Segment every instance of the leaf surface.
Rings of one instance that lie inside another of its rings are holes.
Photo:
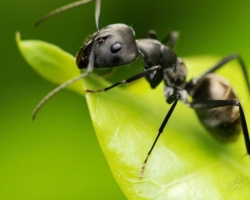
[[[246,152],[242,135],[235,143],[225,145],[214,140],[199,122],[193,110],[179,102],[175,110],[148,161],[143,178],[139,178],[140,171],[143,162],[157,134],[157,130],[170,107],[165,101],[161,85],[152,91],[143,79],[129,85],[115,88],[107,92],[91,94],[87,93],[86,97],[93,124],[100,144],[115,178],[128,199],[245,199],[249,198],[250,182],[250,163],[247,156],[242,157]],[[17,34],[17,43],[22,54],[27,61],[37,72],[50,81],[59,84],[79,74],[73,57],[59,48],[47,43],[33,40],[21,41]],[[249,97],[244,80],[237,62],[232,62],[219,71],[233,83],[242,102],[248,124],[250,124],[250,111]],[[196,77],[219,60],[216,56],[198,56],[184,59],[189,71],[189,76]],[[83,80],[84,89],[100,89],[111,84],[96,75],[92,74]],[[80,94],[84,94],[81,81],[69,86],[72,90]]]

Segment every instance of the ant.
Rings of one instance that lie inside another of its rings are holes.
[[[241,132],[243,132],[247,154],[250,155],[250,142],[248,129],[242,106],[228,81],[214,73],[229,62],[236,59],[242,69],[248,90],[250,91],[250,83],[245,65],[241,57],[235,53],[228,56],[217,63],[204,73],[197,79],[193,79],[186,81],[187,70],[185,65],[181,58],[177,56],[173,49],[175,43],[178,38],[178,32],[174,31],[170,33],[162,42],[159,42],[155,32],[151,31],[147,34],[148,38],[139,39],[135,39],[134,31],[131,27],[124,24],[115,24],[109,25],[99,30],[99,18],[100,14],[101,0],[96,0],[95,15],[96,26],[97,30],[83,46],[78,53],[76,57],[76,63],[79,69],[87,69],[84,73],[72,79],[57,87],[41,100],[34,112],[32,118],[34,119],[39,110],[49,98],[59,91],[75,81],[87,76],[92,72],[94,68],[112,68],[129,64],[136,60],[140,55],[144,61],[144,70],[137,74],[103,89],[93,90],[86,90],[86,92],[93,93],[107,91],[119,85],[130,83],[139,79],[145,77],[152,89],[156,88],[163,80],[164,84],[164,93],[167,104],[172,104],[169,110],[160,126],[158,133],[145,159],[140,172],[140,177],[142,178],[148,159],[173,112],[178,102],[181,101],[189,107],[194,109],[199,119],[205,128],[218,140],[224,142],[228,142],[236,140]],[[53,16],[66,10],[91,2],[92,0],[82,0],[64,6],[53,11],[38,20],[35,24],[36,26]],[[188,95],[192,97],[192,101],[188,101]]]

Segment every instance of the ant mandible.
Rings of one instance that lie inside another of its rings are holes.
[[[92,72],[94,68],[112,68],[129,64],[136,60],[140,56],[143,58],[145,66],[143,71],[127,79],[114,84],[106,88],[95,90],[86,90],[86,92],[93,93],[101,92],[109,90],[119,85],[130,83],[145,76],[152,89],[156,87],[163,81],[164,83],[164,93],[167,104],[172,104],[168,112],[160,126],[158,133],[145,159],[140,172],[140,177],[144,176],[143,175],[148,158],[155,146],[159,137],[163,131],[175,108],[178,101],[181,101],[189,107],[194,109],[199,119],[206,129],[219,141],[228,142],[236,140],[241,132],[243,132],[247,153],[250,156],[250,140],[246,121],[242,107],[231,87],[227,80],[215,74],[215,72],[229,62],[236,59],[242,69],[248,90],[250,91],[250,84],[245,65],[241,57],[235,53],[227,56],[204,73],[197,79],[193,79],[186,81],[187,70],[185,65],[181,58],[177,56],[173,49],[175,43],[178,37],[178,32],[172,32],[161,42],[158,41],[155,33],[151,31],[147,34],[149,38],[139,39],[135,39],[134,31],[131,27],[124,24],[115,24],[109,25],[99,30],[99,21],[101,2],[100,0],[96,0],[95,15],[96,26],[97,30],[83,46],[78,53],[76,58],[76,62],[79,69],[86,69],[86,71],[79,76],[72,79],[57,87],[41,100],[34,112],[32,118],[34,119],[39,110],[50,97],[68,85],[86,76]],[[38,20],[35,24],[36,26],[53,16],[68,9],[85,4],[94,0],[82,0],[67,5],[53,11]],[[188,99],[188,95],[192,97],[192,103]]]

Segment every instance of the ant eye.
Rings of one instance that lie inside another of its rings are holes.
[[[98,44],[100,44],[104,43],[105,39],[104,41],[104,38],[99,38],[98,40]]]
[[[120,51],[121,47],[121,44],[119,43],[114,44],[111,48],[111,52],[114,53],[118,53],[116,52]]]

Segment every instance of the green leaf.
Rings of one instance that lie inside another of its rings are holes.
[[[17,31],[16,36],[16,41],[20,51],[25,59],[33,69],[45,79],[56,84],[60,84],[65,82],[70,79],[77,76],[80,73],[75,63],[75,58],[71,55],[55,45],[36,40],[29,40],[21,41],[20,35]],[[68,86],[68,89],[72,90],[82,95],[84,95],[82,88],[82,81],[78,81]]]
[[[115,178],[128,199],[230,199],[245,199],[249,198],[250,178],[250,163],[247,156],[242,157],[246,151],[242,134],[237,142],[225,145],[214,140],[198,121],[193,110],[179,103],[150,157],[147,164],[143,178],[139,178],[140,171],[143,162],[157,134],[157,130],[170,107],[165,101],[161,85],[154,90],[151,89],[143,78],[128,86],[117,87],[107,92],[91,94],[87,93],[86,97],[90,113],[99,142]],[[20,41],[18,34],[17,40],[20,50],[25,58],[39,74],[56,83],[61,83],[67,79],[67,74],[74,70],[75,62],[73,58],[55,46],[39,41]],[[250,124],[249,94],[238,64],[234,61],[219,72],[224,76],[228,78],[235,87],[243,105],[248,124]],[[189,77],[197,77],[220,59],[214,56],[198,56],[184,59],[189,71]],[[99,89],[111,84],[96,75],[92,74],[83,80],[84,88],[93,89]],[[83,91],[81,84],[73,86],[73,91]],[[72,72],[71,76],[79,74],[76,72]],[[61,74],[64,78],[59,77]]]

